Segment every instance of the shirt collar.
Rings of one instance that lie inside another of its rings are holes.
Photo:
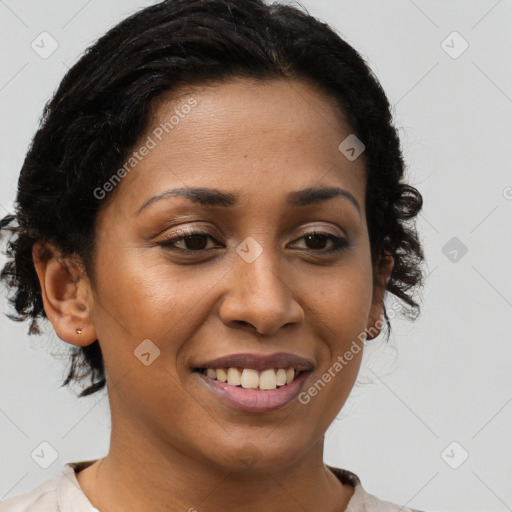
[[[72,462],[68,463],[64,466],[61,477],[58,482],[57,491],[57,499],[59,512],[99,512],[90,502],[81,488],[78,482],[76,475],[75,470],[79,471],[93,464],[97,460],[88,460],[90,461]]]

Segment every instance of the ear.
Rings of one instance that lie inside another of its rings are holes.
[[[384,304],[384,297],[386,289],[386,286],[390,278],[394,263],[393,257],[389,254],[385,256],[381,256],[378,263],[375,268],[374,284],[373,291],[372,302],[366,331],[367,333],[367,340],[373,339],[379,335],[382,329],[383,324]]]
[[[35,268],[40,284],[43,303],[46,314],[57,334],[62,340],[74,345],[83,346],[93,343],[97,338],[94,326],[90,323],[93,303],[90,284],[82,265],[76,258],[63,258],[56,246],[47,242],[38,242],[33,245],[32,255]]]

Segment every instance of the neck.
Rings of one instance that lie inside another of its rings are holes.
[[[342,484],[323,462],[323,438],[307,453],[288,467],[255,469],[248,463],[246,469],[223,467],[211,461],[199,460],[163,442],[161,438],[125,427],[118,429],[113,421],[110,450],[107,456],[79,474],[90,470],[88,476],[83,475],[79,480],[80,485],[93,505],[102,512],[129,512],[143,510],[166,512],[181,510],[191,512],[217,512],[233,509],[243,512],[266,510],[279,510],[283,512],[301,510],[317,510],[320,502],[324,512],[338,512],[345,509],[354,491],[353,487]]]

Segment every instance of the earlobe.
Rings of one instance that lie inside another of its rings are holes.
[[[384,257],[381,257],[376,271],[376,276],[373,292],[371,309],[366,330],[367,336],[366,340],[371,340],[379,335],[384,325],[384,298],[386,290],[394,265],[394,258],[389,254]]]
[[[74,345],[85,346],[94,342],[97,338],[94,328],[90,321],[90,316],[92,308],[92,296],[89,281],[70,258],[62,258],[57,248],[53,245],[36,242],[33,248],[32,255],[35,268],[40,284],[42,299],[45,311],[57,334],[62,340]]]

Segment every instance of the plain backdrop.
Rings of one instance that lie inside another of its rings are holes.
[[[326,435],[325,462],[356,472],[367,490],[381,498],[431,512],[512,511],[512,327],[512,158],[511,154],[512,128],[512,0],[460,0],[303,0],[302,5],[315,16],[329,23],[367,59],[390,99],[403,144],[410,182],[420,190],[426,204],[417,224],[426,250],[428,279],[424,290],[422,315],[415,323],[394,319],[391,340],[386,346],[381,335],[368,348],[356,387]],[[110,420],[107,394],[79,399],[61,384],[66,374],[66,359],[60,355],[65,345],[49,328],[44,336],[28,336],[28,324],[18,324],[7,319],[6,291],[2,288],[0,300],[0,499],[20,494],[59,474],[64,463],[101,457],[108,453]],[[150,3],[137,0],[0,0],[0,156],[0,216],[12,210],[19,170],[44,106],[65,73],[89,44],[128,14]],[[30,45],[45,31],[59,44],[53,54],[43,59]],[[48,442],[56,452],[56,461],[45,470],[30,455]]]

